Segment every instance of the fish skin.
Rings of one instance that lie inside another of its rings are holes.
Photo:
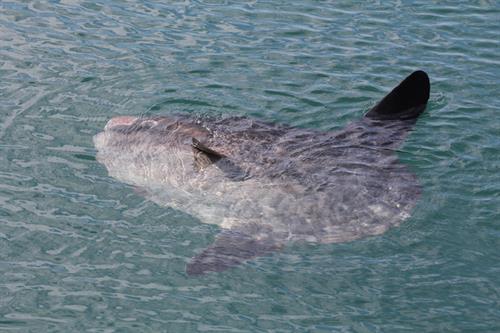
[[[202,222],[219,225],[222,231],[212,245],[193,258],[187,265],[187,274],[194,275],[223,271],[255,257],[269,254],[292,242],[336,243],[349,241],[382,233],[400,224],[409,217],[420,196],[421,190],[417,177],[400,163],[395,152],[412,129],[418,117],[424,111],[429,95],[430,87],[427,75],[420,70],[409,76],[361,119],[336,132],[324,132],[269,123],[245,117],[201,118],[188,115],[170,115],[142,118],[123,116],[111,119],[103,131],[94,137],[98,161],[107,168],[109,175],[123,182],[143,189],[146,197],[160,205],[176,208],[195,216]]]

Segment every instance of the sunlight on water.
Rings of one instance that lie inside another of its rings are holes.
[[[305,332],[500,331],[499,198],[500,101],[499,94],[500,6],[492,0],[469,3],[413,2],[296,2],[255,1],[236,3],[189,1],[166,4],[149,1],[18,1],[1,1],[0,7],[0,331],[176,332],[209,331]],[[243,115],[314,130],[337,130],[362,115],[405,76],[417,68],[429,72],[432,85],[428,109],[397,154],[419,178],[424,192],[410,219],[385,234],[348,243],[325,245],[292,245],[271,256],[259,258],[227,272],[188,279],[184,268],[189,259],[211,244],[218,230],[179,210],[156,206],[133,188],[109,177],[105,168],[96,161],[92,139],[112,116],[169,114],[181,111],[201,115]]]

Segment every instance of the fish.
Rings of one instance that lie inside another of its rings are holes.
[[[260,256],[266,256],[282,249],[288,244],[297,242],[327,244],[351,241],[370,236],[379,235],[409,218],[421,194],[421,187],[415,174],[400,162],[396,153],[425,109],[430,95],[430,81],[426,72],[418,70],[409,75],[363,116],[337,131],[324,131],[294,127],[243,116],[204,116],[179,113],[146,117],[120,116],[111,118],[102,131],[93,137],[97,161],[105,166],[109,175],[119,181],[133,186],[148,199],[159,205],[180,210],[193,216],[201,222],[220,226],[220,231],[213,243],[189,260],[186,266],[186,273],[191,276],[224,271]]]

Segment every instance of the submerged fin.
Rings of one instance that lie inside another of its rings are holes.
[[[226,156],[208,147],[195,138],[192,138],[192,146],[194,150],[194,165],[197,170],[201,170],[213,164],[217,166],[220,170],[224,172],[225,176],[233,180],[239,181],[244,180],[248,178],[248,174]]]
[[[252,258],[269,254],[277,250],[281,247],[269,240],[259,240],[247,235],[229,230],[226,230],[217,236],[215,242],[194,258],[187,264],[186,271],[189,276],[205,274],[211,272],[220,272],[243,263],[245,261]]]
[[[430,92],[430,83],[428,75],[423,71],[419,70],[412,73],[406,78],[365,115],[368,118],[378,120],[397,120],[414,119],[418,117],[424,110],[428,101]]]

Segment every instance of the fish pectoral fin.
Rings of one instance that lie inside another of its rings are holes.
[[[234,181],[243,181],[249,179],[250,177],[248,173],[229,159],[227,158],[223,158],[216,162],[215,165],[223,172],[226,177]]]
[[[194,155],[194,165],[197,170],[200,170],[214,164],[223,172],[226,177],[236,181],[240,181],[248,179],[248,175],[242,168],[237,165],[226,156],[211,149],[205,145],[195,138],[192,138],[192,144]]]
[[[217,160],[226,156],[208,147],[195,138],[193,136],[192,141],[192,147],[204,153],[209,156],[209,158]]]
[[[226,230],[216,237],[215,242],[190,261],[187,265],[186,270],[187,274],[191,276],[198,275],[202,275],[211,272],[220,272],[241,264],[247,260],[260,256],[267,255],[275,251],[280,249],[280,245],[275,243],[270,240],[260,240],[247,235],[229,230]]]

